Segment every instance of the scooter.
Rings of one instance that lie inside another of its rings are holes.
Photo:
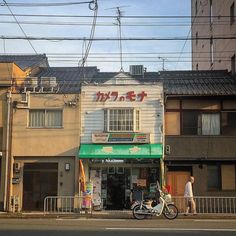
[[[160,190],[156,190],[159,191],[159,201],[157,205],[153,207],[149,204],[148,204],[143,201],[136,201],[131,207],[133,214],[134,218],[140,220],[144,219],[151,216],[159,216],[163,214],[165,218],[171,220],[175,219],[178,215],[178,209],[171,201],[171,195],[166,193],[164,193]]]

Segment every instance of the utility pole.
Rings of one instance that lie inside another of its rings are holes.
[[[116,18],[119,31],[119,41],[120,57],[120,72],[124,72],[123,67],[123,60],[122,56],[123,58],[122,51],[122,42],[121,37],[122,39],[121,30],[121,19],[122,15],[121,11],[119,7],[117,7],[117,18]]]
[[[162,60],[162,71],[165,71],[165,62],[167,59],[159,56],[158,59]]]

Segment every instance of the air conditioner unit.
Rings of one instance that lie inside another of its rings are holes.
[[[24,82],[24,86],[27,88],[34,88],[38,86],[38,78],[36,77],[27,77]]]
[[[41,86],[44,88],[53,88],[57,86],[57,82],[56,77],[41,77]]]
[[[133,75],[141,75],[141,77],[144,73],[144,69],[143,65],[130,65],[130,74]]]
[[[19,173],[20,172],[20,168],[21,166],[19,162],[15,162],[13,165],[13,169],[15,173]]]

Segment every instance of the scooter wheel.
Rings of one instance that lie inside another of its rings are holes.
[[[133,214],[134,218],[138,220],[142,220],[146,218],[146,215],[144,214],[145,212],[145,207],[140,205],[138,205],[134,207],[133,210]]]
[[[166,218],[170,220],[172,220],[176,218],[177,218],[178,214],[178,208],[173,204],[168,204],[167,207],[166,206],[163,210],[163,214],[165,217]]]

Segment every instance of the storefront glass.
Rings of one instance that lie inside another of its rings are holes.
[[[131,204],[135,200],[141,200],[141,198],[154,198],[155,194],[157,180],[159,180],[159,175],[160,171],[159,160],[145,160],[145,163],[138,160],[114,160],[112,163],[112,160],[102,160],[90,159],[90,180],[94,183],[95,187],[94,194],[94,202],[97,207],[109,210],[113,210],[130,209]]]

